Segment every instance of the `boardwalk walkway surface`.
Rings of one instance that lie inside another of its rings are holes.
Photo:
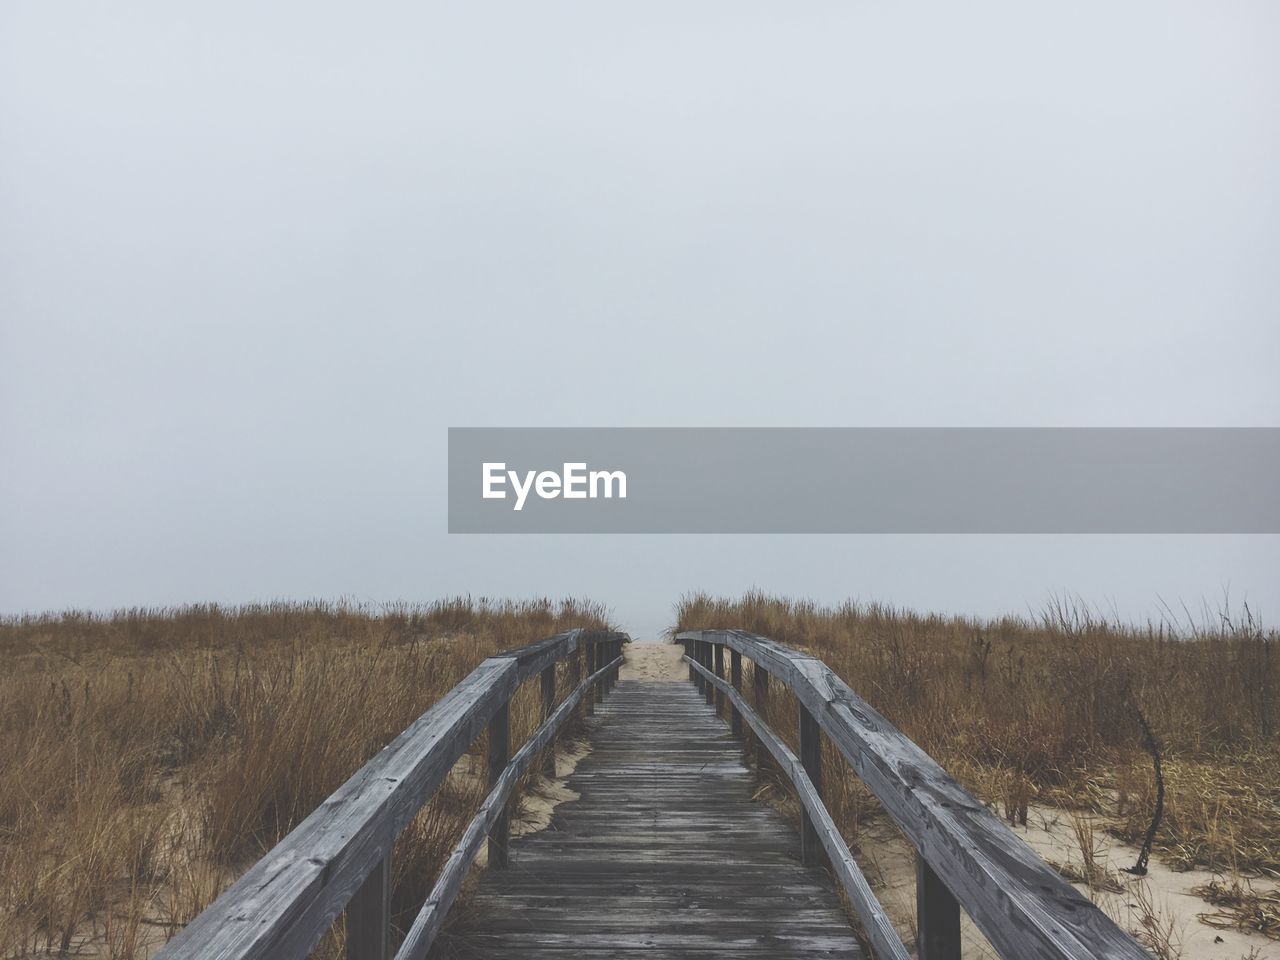
[[[739,752],[741,742],[714,715],[698,690],[723,697],[790,782],[807,818],[805,862],[824,860],[879,958],[905,960],[912,957],[863,875],[822,799],[821,750],[825,741],[870,791],[884,806],[916,853],[916,938],[930,960],[959,957],[965,913],[1003,960],[1151,960],[1145,948],[1056,871],[818,658],[738,628],[681,631],[673,645],[635,644],[618,630],[575,629],[487,658],[379,752],[163,947],[156,960],[305,960],[344,914],[346,953],[351,960],[387,960],[393,943],[394,843],[485,730],[490,790],[450,853],[396,952],[397,960],[426,960],[431,952],[473,958],[710,960],[714,958],[863,958],[822,870],[806,869],[797,859],[798,837],[783,816],[752,800],[753,782]],[[588,733],[594,748],[568,780],[580,797],[557,808],[548,829],[508,845],[507,806],[516,786],[585,702],[603,696]],[[794,753],[754,709],[776,684],[795,698],[798,748]],[[524,683],[538,680],[544,721],[511,753],[511,699]],[[459,923],[438,940],[441,925],[487,839],[493,857]],[[567,674],[574,686],[557,693],[557,673]],[[752,697],[741,687],[749,660]]]
[[[439,943],[439,953],[465,960],[617,958],[834,958],[853,960],[865,957],[824,874],[799,864],[797,830],[774,810],[753,799],[754,781],[741,756],[741,746],[691,683],[621,681],[590,720],[592,750],[567,781],[581,798],[559,805],[547,830],[512,841],[508,870],[484,872],[467,921]]]

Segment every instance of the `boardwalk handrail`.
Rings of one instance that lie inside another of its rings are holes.
[[[590,706],[616,678],[626,634],[614,631],[574,629],[485,660],[356,773],[165,946],[156,960],[303,960],[341,913],[347,911],[347,956],[353,960],[384,960],[390,953],[389,904],[392,848],[398,835],[426,803],[473,741],[488,727],[490,736],[489,775],[492,791],[459,845],[480,842],[472,836],[479,820],[490,837],[490,862],[505,863],[508,823],[507,800],[523,772],[582,700]],[[541,675],[543,722],[524,749],[509,757],[509,703],[516,690],[535,675]],[[586,659],[586,676],[555,709],[555,667],[558,662],[581,649]],[[466,870],[451,857],[440,880],[456,876],[459,884]],[[451,901],[453,895],[438,885],[434,892]],[[430,936],[413,942],[429,946]],[[430,899],[422,912],[432,916]]]
[[[447,860],[431,892],[412,925],[395,956],[396,960],[424,960],[486,836],[490,844],[490,864],[498,860],[505,866],[506,852],[495,838],[493,831],[516,785],[537,754],[551,742],[556,732],[574,711],[581,699],[619,666],[623,659],[619,656],[603,666],[579,684],[544,722],[503,769],[495,784]]]
[[[675,640],[684,645],[692,679],[711,697],[729,697],[735,731],[742,729],[738,711],[760,736],[760,717],[742,710],[740,657],[745,655],[756,665],[755,678],[760,690],[772,675],[787,686],[799,701],[800,761],[789,750],[781,757],[766,737],[760,738],[795,783],[803,806],[802,858],[822,844],[881,956],[896,956],[899,944],[874,942],[884,933],[882,923],[845,859],[847,847],[832,842],[833,826],[821,802],[820,729],[893,818],[917,851],[917,917],[920,960],[952,960],[959,957],[961,906],[1003,959],[1015,960],[1149,960],[1149,954],[1098,907],[1071,886],[993,814],[818,659],[758,635],[739,630],[700,630],[677,633]],[[732,652],[732,684],[724,681],[724,649]]]
[[[795,786],[798,798],[810,821],[814,823],[818,839],[826,852],[832,867],[858,916],[878,960],[911,960],[911,955],[896,932],[887,914],[872,892],[856,861],[822,801],[820,788],[805,769],[803,763],[751,707],[739,691],[700,663],[686,655],[684,659],[702,679],[728,698],[737,715],[745,719],[764,748],[768,750]]]

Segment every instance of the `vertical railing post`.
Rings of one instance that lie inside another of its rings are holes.
[[[922,857],[917,854],[917,920],[919,960],[961,960],[961,932],[959,904],[951,892]]]
[[[732,686],[740,694],[742,690],[742,662],[741,653],[737,650],[730,650],[730,678]],[[736,706],[730,703],[731,729],[734,735],[741,736],[743,731],[743,720]]]
[[[714,656],[713,649],[714,645],[709,641],[704,641],[702,653],[702,665],[707,671],[712,671]],[[703,685],[703,689],[705,700],[708,705],[713,705],[715,701],[715,689],[713,684],[704,678]]]
[[[805,770],[821,799],[822,793],[821,758],[821,745],[819,724],[802,702],[798,707],[800,759]],[[805,866],[815,865],[821,862],[821,847],[815,830],[811,820],[802,808],[801,815],[801,861]]]
[[[588,678],[596,672],[596,645],[588,639],[584,650],[585,660],[585,673]],[[584,692],[582,701],[584,709],[584,715],[589,716],[594,713],[595,693],[593,687]]]
[[[542,720],[546,721],[554,711],[556,696],[556,675],[557,665],[554,661],[541,672],[541,680]],[[546,777],[554,780],[556,776],[556,740],[553,733],[545,752],[543,770]]]
[[[758,662],[753,664],[753,676],[754,700],[756,711],[767,720],[769,704],[769,674]],[[772,758],[762,740],[756,737],[756,757],[757,769],[761,770],[766,768]]]
[[[568,690],[575,690],[583,677],[583,665],[584,651],[580,645],[569,660],[569,668],[570,676]],[[580,718],[583,714],[583,705],[581,699],[575,709],[575,715]]]
[[[390,956],[390,895],[391,889],[390,852],[377,863],[346,906],[346,960],[387,960]]]
[[[692,660],[695,659],[695,641],[686,639],[681,641],[685,655]],[[696,687],[700,689],[700,678],[692,664],[689,664],[689,679],[694,682]]]
[[[510,758],[510,705],[508,700],[497,711],[488,726],[488,786],[493,787],[501,776]],[[501,869],[507,865],[509,837],[510,803],[504,806],[488,835],[488,864],[490,868]]]
[[[594,642],[592,646],[594,657],[594,662],[592,672],[599,670],[607,663],[607,644],[603,642]],[[593,698],[596,703],[600,703],[604,699],[606,676],[595,683],[593,687]]]
[[[756,712],[767,712],[769,692],[769,673],[758,663],[753,663],[753,683]]]
[[[714,672],[717,678],[723,680],[725,676],[724,655],[724,646],[721,642],[714,645]],[[715,706],[717,716],[724,716],[725,694],[717,687],[715,693]]]

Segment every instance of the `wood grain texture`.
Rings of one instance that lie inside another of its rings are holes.
[[[740,746],[691,684],[620,681],[589,723],[592,750],[567,781],[581,798],[560,804],[546,830],[513,841],[506,871],[485,871],[463,918],[438,940],[436,957],[557,960],[592,958],[750,958],[859,960],[865,956],[822,872],[799,865],[797,833],[779,813],[753,799],[755,781],[742,760]]]
[[[818,659],[743,630],[681,632],[676,639],[692,639],[736,649],[791,688],[864,783],[873,792],[916,849],[1002,957],[1024,960],[1149,960],[1149,954],[1094,904],[1073,888],[996,817]]]
[[[797,719],[800,760],[808,779],[812,783],[816,795],[820,798],[822,789],[821,748],[821,729],[809,710],[802,703],[797,705]],[[820,863],[819,856],[820,846],[812,814],[805,808],[801,815],[801,860],[808,865]]]
[[[742,657],[740,651],[731,651],[730,668],[730,682],[734,689],[740,693],[742,689]],[[731,731],[736,735],[741,735],[743,731],[742,720],[735,705],[737,700],[730,698]]]
[[[629,642],[631,638],[625,633],[618,631],[575,629],[504,652],[501,656],[513,659],[517,662],[517,676],[519,684],[540,673],[549,665],[556,663],[582,648],[599,647],[613,654],[605,656],[597,655],[601,663],[613,659],[620,654],[622,644]]]
[[[918,944],[919,960],[961,960],[961,924],[959,904],[929,865],[921,857],[917,857],[916,885]]]
[[[476,857],[485,838],[502,815],[519,780],[539,752],[553,742],[557,731],[575,713],[580,702],[591,694],[594,686],[602,682],[608,671],[621,665],[621,657],[578,684],[521,748],[499,774],[477,813],[446,861],[431,891],[396,954],[396,960],[421,960],[426,956]]]
[[[386,960],[390,955],[390,925],[391,870],[389,858],[384,858],[366,878],[346,909],[346,960]]]
[[[554,712],[556,704],[556,664],[551,664],[541,671],[540,692],[541,696],[542,714],[541,718],[543,722],[549,719]],[[543,774],[553,780],[556,774],[555,741],[553,735],[544,752],[543,765]]]
[[[804,764],[746,701],[739,690],[725,688],[738,716],[745,719],[761,748],[767,750],[782,771],[791,781],[808,820],[812,823],[816,838],[826,852],[831,865],[864,929],[877,960],[910,960],[910,954],[898,935],[888,916],[872,891],[857,863],[821,799],[819,785],[812,780]],[[714,680],[708,673],[708,682],[724,682]],[[694,670],[701,670],[701,666],[694,664]]]
[[[490,722],[488,730],[488,751],[487,756],[488,784],[491,789],[501,781],[510,760],[510,705],[508,701],[500,707]],[[488,861],[492,869],[503,869],[507,864],[510,815],[508,804],[504,802],[498,805],[489,828],[488,841]]]

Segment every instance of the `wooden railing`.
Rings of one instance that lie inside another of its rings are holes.
[[[347,955],[350,960],[386,960],[390,955],[391,854],[394,842],[482,731],[488,729],[490,791],[450,857],[396,955],[396,960],[420,960],[425,956],[482,843],[488,839],[490,868],[502,868],[507,862],[509,802],[518,780],[543,750],[549,770],[554,773],[552,747],[556,733],[580,704],[587,713],[615,682],[627,636],[619,632],[573,630],[488,659],[373,758],[161,950],[157,957],[170,960],[302,960],[345,909]],[[544,721],[515,755],[510,754],[510,701],[517,688],[539,674]],[[581,658],[571,661],[572,690],[556,705],[556,664],[581,650]]]
[[[801,857],[812,864],[822,848],[880,959],[909,956],[867,884],[823,804],[820,738],[823,732],[892,817],[917,852],[917,935],[919,960],[956,960],[960,955],[960,911],[962,907],[1004,960],[1150,960],[1144,949],[1046,863],[915,744],[905,737],[819,660],[771,640],[739,630],[706,630],[678,633],[693,680],[719,708],[727,698],[733,731],[741,732],[744,720],[793,782],[802,807]],[[766,701],[770,676],[785,684],[797,698],[800,755],[798,759],[747,702],[742,691],[742,656],[753,661],[756,704]],[[729,651],[729,679],[725,678],[725,650]]]

